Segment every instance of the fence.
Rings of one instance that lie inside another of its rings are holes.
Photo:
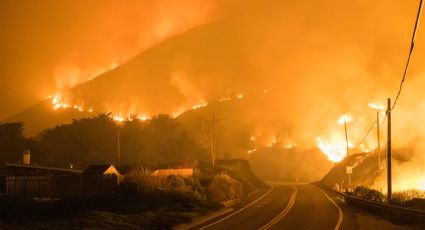
[[[118,179],[116,175],[114,174],[108,174],[104,175],[87,175],[82,177],[82,194],[86,196],[101,194],[106,194],[115,192],[118,187]]]
[[[364,199],[342,193],[338,192],[338,194],[344,198],[345,202],[355,207],[361,208],[373,213],[379,215],[386,217],[394,222],[402,224],[412,224],[421,223],[421,224],[425,223],[425,211],[401,207],[393,205],[378,202]]]
[[[0,194],[36,198],[52,198],[50,199],[71,197],[85,195],[92,195],[110,193],[115,192],[118,186],[117,176],[113,175],[87,176],[82,177],[81,175],[73,175],[67,176],[62,175],[58,176],[12,176],[0,177]]]

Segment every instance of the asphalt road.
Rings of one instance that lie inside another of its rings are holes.
[[[412,226],[404,226],[396,225],[380,217],[369,214],[349,206],[333,192],[326,192],[316,186],[308,184],[274,183],[270,184],[274,186],[269,190],[260,192],[253,196],[247,201],[243,203],[232,212],[190,229],[212,229],[246,230],[291,229],[301,230],[305,229],[312,230],[334,230],[338,229],[351,230],[364,230],[375,229],[388,230],[425,229],[424,225]]]
[[[337,229],[341,227],[343,216],[343,210],[326,194],[320,189],[312,185],[306,184],[298,184],[274,183],[272,188],[261,196],[253,199],[244,206],[232,213],[226,216],[197,227],[199,229],[257,229],[265,230],[268,229]]]

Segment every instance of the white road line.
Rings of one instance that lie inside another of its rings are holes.
[[[201,229],[202,230],[217,224],[239,213],[252,205],[256,203],[265,197],[269,194],[271,193],[271,192],[274,188],[273,184],[271,188],[269,191],[259,198],[247,205],[235,212],[225,217],[210,224],[199,229]]]
[[[298,192],[298,189],[293,185],[290,186],[293,188],[293,192],[291,196],[290,200],[288,204],[282,212],[280,213],[268,223],[260,228],[258,229],[261,230],[266,230],[270,228],[277,223],[290,211],[293,206],[294,205],[296,196]]]
[[[322,189],[320,189],[322,192],[331,202],[338,210],[338,213],[339,215],[337,223],[334,229],[334,230],[338,230],[342,222],[343,218],[343,213],[341,209]]]

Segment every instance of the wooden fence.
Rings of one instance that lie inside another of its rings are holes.
[[[58,198],[62,198],[86,195],[92,195],[110,193],[115,192],[118,186],[117,177],[113,175],[90,176],[72,175],[67,176],[61,175],[59,176],[12,176],[0,177],[0,194],[36,198],[49,198],[53,199]]]
[[[118,180],[116,175],[114,174],[108,174],[106,175],[89,175],[83,176],[82,183],[82,195],[87,196],[95,195],[100,194],[105,194],[112,193],[116,191],[118,187]]]

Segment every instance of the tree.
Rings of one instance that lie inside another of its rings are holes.
[[[58,167],[68,167],[71,163],[77,168],[84,168],[93,163],[116,163],[117,126],[109,114],[104,113],[90,118],[85,118],[78,120],[74,120],[71,124],[61,125],[54,128],[45,130],[39,135],[37,152],[43,156],[40,163],[51,165]]]
[[[8,123],[0,124],[0,160],[12,162],[16,162],[21,161],[21,157],[24,150],[28,147],[28,143],[23,134],[24,129],[22,122],[16,122],[12,123]]]

